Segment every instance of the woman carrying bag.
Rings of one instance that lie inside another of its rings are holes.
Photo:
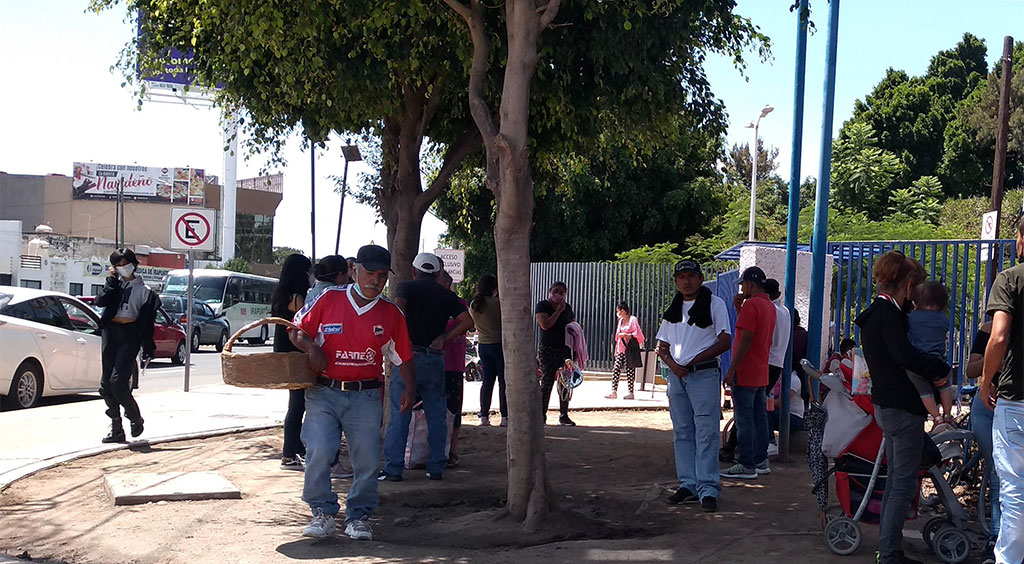
[[[614,337],[615,347],[613,374],[611,383],[612,389],[611,393],[605,397],[609,399],[616,399],[618,383],[622,370],[626,368],[627,374],[628,394],[622,398],[628,400],[634,400],[635,369],[642,367],[641,351],[645,338],[636,317],[632,316],[628,304],[624,301],[620,301],[615,309],[618,319],[617,329]]]

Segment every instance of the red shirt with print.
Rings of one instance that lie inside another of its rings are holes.
[[[765,294],[759,294],[745,301],[740,311],[736,323],[736,337],[733,341],[733,358],[735,358],[737,347],[740,341],[740,330],[753,333],[753,340],[750,348],[740,364],[736,368],[736,385],[747,387],[768,386],[768,369],[769,355],[776,319],[776,308]]]
[[[381,296],[361,308],[356,304],[351,287],[330,287],[314,300],[302,308],[294,317],[294,323],[314,338],[326,357],[327,367],[323,376],[344,381],[355,381],[383,378],[382,360],[385,353],[393,364],[400,365],[413,359],[404,313],[394,304]]]

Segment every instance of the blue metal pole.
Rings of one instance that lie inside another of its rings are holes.
[[[791,162],[790,166],[789,201],[786,254],[786,269],[784,289],[784,302],[794,321],[799,218],[801,167],[806,59],[807,32],[809,17],[809,0],[799,0],[794,89],[794,105]],[[790,380],[792,369],[792,342],[793,330],[790,331],[791,339],[785,356],[780,389],[781,403],[779,441],[780,458],[788,460],[790,431]]]
[[[823,327],[822,319],[824,294],[825,266],[828,232],[828,222],[832,138],[838,35],[840,0],[830,0],[830,7],[828,27],[828,49],[826,57],[826,69],[821,136],[820,162],[816,198],[815,219],[812,240],[812,259],[808,329],[808,359],[815,364],[821,365],[821,338]],[[812,384],[817,393],[817,380]]]

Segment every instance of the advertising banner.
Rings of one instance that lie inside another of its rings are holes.
[[[72,199],[117,199],[119,188],[125,200],[200,206],[204,205],[205,181],[205,173],[203,169],[182,168],[152,167],[133,165],[118,165],[75,162],[72,178]]]

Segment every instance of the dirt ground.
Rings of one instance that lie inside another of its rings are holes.
[[[809,563],[873,562],[877,536],[875,527],[864,526],[864,545],[853,557],[836,557],[826,547],[819,530],[819,512],[810,491],[810,476],[801,454],[790,463],[774,463],[772,473],[752,481],[725,481],[718,514],[705,514],[696,506],[668,506],[665,498],[676,488],[670,422],[666,411],[601,411],[572,414],[579,427],[547,427],[548,461],[559,510],[542,531],[527,535],[506,520],[494,521],[505,495],[505,428],[477,426],[467,418],[463,431],[461,462],[439,482],[428,481],[420,470],[406,470],[404,482],[380,484],[381,504],[373,519],[374,541],[353,542],[339,532],[334,538],[316,542],[299,536],[310,515],[301,499],[302,473],[279,470],[281,429],[151,446],[78,460],[18,481],[0,496],[0,554],[59,562],[91,564],[229,562],[262,563],[316,560],[335,562],[448,563],[622,562]],[[109,472],[218,471],[242,490],[242,499],[114,507],[103,488],[103,476]],[[936,562],[917,539],[910,555]],[[335,479],[335,489],[343,496],[350,482]],[[794,452],[804,447],[798,437]]]

